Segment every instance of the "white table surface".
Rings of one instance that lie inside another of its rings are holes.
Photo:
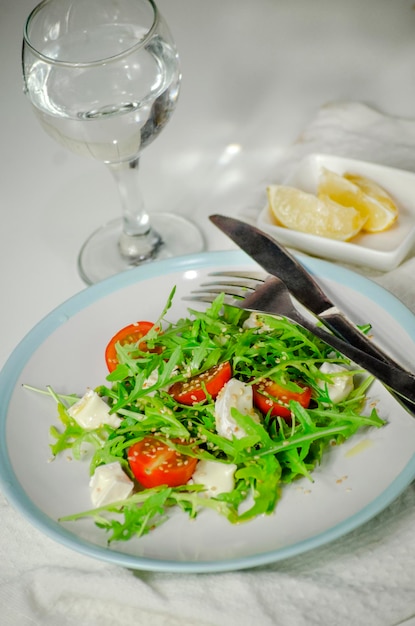
[[[392,116],[415,118],[415,11],[410,0],[159,0],[159,7],[169,22],[182,57],[183,83],[179,104],[170,124],[143,156],[141,170],[142,187],[149,206],[157,210],[171,209],[193,217],[205,233],[209,251],[232,247],[228,240],[210,225],[207,218],[210,212],[236,213],[261,197],[262,182],[322,105],[329,101],[350,100],[367,103]],[[25,18],[36,3],[32,0],[0,0],[0,188],[1,192],[0,261],[0,368],[21,338],[54,307],[85,287],[76,269],[77,254],[84,240],[96,227],[119,214],[118,200],[113,181],[103,165],[72,155],[53,142],[39,127],[23,94],[20,67],[21,36]],[[0,519],[1,568],[0,615],[16,576],[25,575],[36,566],[36,546],[25,547],[32,552],[27,567],[13,565],[14,555],[5,542]],[[34,624],[72,624],[71,609],[58,622],[25,604],[25,615],[11,609],[4,626]],[[236,143],[241,149],[230,168],[225,147]],[[268,623],[292,624],[276,608]],[[153,623],[191,624],[177,615]],[[95,621],[92,616],[78,624],[119,623],[115,621]],[[85,571],[96,566],[87,559],[79,557]],[[27,530],[28,524],[16,513],[15,522]],[[138,616],[134,624],[151,623]],[[219,619],[205,624],[232,623]],[[305,618],[300,623],[318,623]],[[411,604],[415,615],[415,595]]]

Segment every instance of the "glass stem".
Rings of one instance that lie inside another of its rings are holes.
[[[153,257],[162,243],[161,236],[151,228],[149,216],[145,207],[138,180],[139,158],[137,157],[130,161],[118,163],[110,163],[108,166],[116,181],[121,198],[123,226],[118,245],[121,256],[133,266]]]

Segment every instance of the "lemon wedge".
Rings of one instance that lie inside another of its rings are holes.
[[[319,198],[329,197],[333,201],[347,207],[353,207],[360,212],[365,221],[362,230],[371,233],[381,232],[391,227],[398,217],[398,208],[394,201],[385,190],[372,180],[358,174],[348,173],[341,175],[324,168],[319,179],[317,194]]]
[[[295,188],[281,185],[271,185],[266,188],[270,212],[279,225],[298,231],[344,241],[350,240],[359,233],[366,220],[358,210],[351,206],[344,206],[332,200],[327,196],[318,197],[314,195]]]

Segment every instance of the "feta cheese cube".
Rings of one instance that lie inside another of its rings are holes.
[[[348,370],[344,367],[336,364],[325,362],[320,366],[320,371],[325,374],[340,374],[337,376],[333,375],[331,383],[321,380],[317,383],[321,389],[325,389],[327,386],[327,392],[332,403],[338,403],[345,399],[354,389],[353,377],[349,374],[345,374]]]
[[[258,417],[253,407],[253,394],[252,387],[232,377],[224,386],[219,393],[216,399],[215,406],[215,421],[218,434],[228,439],[232,439],[232,437],[241,438],[247,435],[244,430],[239,427],[231,414],[231,409],[235,408],[242,414],[249,415],[256,421],[258,421]]]
[[[115,462],[97,467],[89,482],[92,503],[96,508],[121,500],[126,499],[132,492],[134,484],[123,470],[119,462]]]
[[[220,462],[204,460],[200,460],[192,477],[192,482],[196,484],[201,484],[206,488],[205,494],[211,497],[217,496],[218,494],[231,491],[234,487],[234,475],[237,468],[236,464],[225,464]]]
[[[105,401],[93,390],[89,388],[82,398],[68,409],[68,414],[82,427],[87,430],[92,430],[106,424],[116,428],[120,425],[121,419],[117,416],[109,412],[110,410]]]

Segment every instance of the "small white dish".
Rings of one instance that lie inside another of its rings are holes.
[[[72,462],[65,453],[50,463],[50,426],[57,423],[56,407],[52,399],[23,388],[25,382],[41,389],[50,384],[56,392],[83,394],[86,388],[105,383],[107,372],[103,353],[108,339],[115,331],[138,318],[156,320],[174,284],[178,287],[168,319],[174,320],[186,314],[187,305],[181,298],[207,280],[211,271],[258,269],[257,265],[240,250],[203,254],[151,263],[114,277],[82,291],[47,315],[19,344],[0,373],[0,483],[7,499],[41,531],[69,548],[99,559],[133,569],[184,572],[216,572],[263,565],[297,555],[337,539],[366,522],[390,504],[415,479],[415,422],[377,381],[370,390],[370,403],[374,403],[388,424],[379,429],[369,429],[358,433],[345,443],[327,451],[311,482],[305,478],[285,488],[274,515],[259,517],[249,523],[234,525],[212,511],[203,510],[195,520],[190,520],[184,512],[176,511],[169,521],[142,538],[107,545],[107,535],[89,519],[61,524],[56,520],[61,516],[91,508],[89,489],[89,462]],[[318,259],[307,258],[302,261],[332,298],[356,323],[372,322],[374,341],[405,365],[411,366],[415,349],[415,317],[403,304],[378,285],[350,271]]]
[[[384,271],[389,271],[397,267],[409,253],[415,241],[415,174],[410,172],[380,165],[369,162],[322,154],[312,154],[299,162],[282,184],[298,188],[309,193],[316,193],[318,177],[324,167],[340,174],[350,171],[371,178],[387,191],[398,205],[399,215],[397,222],[388,230],[374,234],[360,234],[348,242],[344,242],[296,231],[276,225],[267,205],[259,215],[257,226],[283,244],[316,256]]]

